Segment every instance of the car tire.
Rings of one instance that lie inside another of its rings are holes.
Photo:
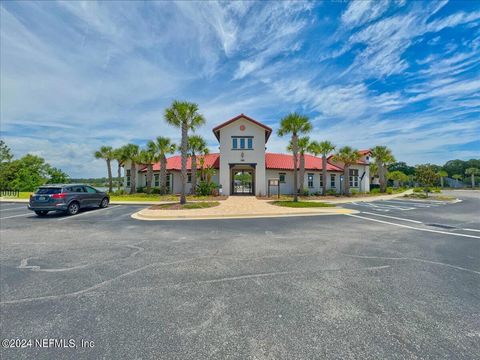
[[[109,200],[106,196],[105,199],[104,197],[100,203],[99,207],[101,208],[105,208],[108,207],[109,203]]]
[[[48,213],[48,211],[40,210],[35,211],[36,215],[39,216],[46,216]]]
[[[67,212],[68,215],[75,215],[79,212],[80,208],[80,206],[78,202],[74,201],[68,205]]]

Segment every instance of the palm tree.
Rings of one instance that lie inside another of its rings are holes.
[[[126,159],[131,161],[130,176],[130,192],[131,194],[136,193],[136,174],[137,176],[136,168],[136,164],[139,160],[139,146],[135,144],[128,144],[124,146],[125,156]]]
[[[118,190],[120,190],[122,186],[122,179],[121,172],[122,164],[123,164],[128,160],[126,156],[125,150],[124,146],[113,150],[115,151],[114,152],[114,158],[117,162],[117,184]]]
[[[376,146],[371,149],[371,154],[375,159],[377,166],[379,178],[380,186],[380,192],[386,192],[387,186],[387,166],[396,161],[391,151],[388,147],[384,146]]]
[[[445,187],[444,186],[444,178],[448,176],[448,174],[445,170],[442,170],[438,171],[437,175],[439,176],[441,184],[441,188]]]
[[[148,141],[147,148],[151,150],[155,153],[156,158],[160,160],[160,194],[165,195],[167,192],[166,185],[167,171],[166,173],[167,160],[166,155],[173,154],[176,150],[176,145],[172,143],[170,139],[166,137],[158,136],[155,141]]]
[[[186,204],[186,195],[185,197],[187,178],[187,168],[186,170],[188,153],[188,130],[196,131],[194,130],[205,123],[205,118],[198,111],[198,106],[197,104],[184,101],[179,101],[175,100],[170,107],[165,110],[165,119],[168,124],[181,128],[181,144],[180,148],[181,154],[181,169],[182,183],[180,200],[180,204]]]
[[[455,185],[455,187],[458,187],[458,184],[459,180],[463,178],[462,175],[458,174],[455,174],[451,177],[456,180]]]
[[[151,193],[153,174],[153,165],[158,159],[154,150],[154,149],[147,147],[147,149],[141,151],[139,155],[139,158],[142,164],[145,164],[147,167],[146,192],[149,194]]]
[[[293,156],[294,176],[294,197],[293,201],[296,202],[298,201],[298,180],[297,175],[298,147],[298,138],[299,134],[307,134],[312,130],[312,126],[307,116],[301,115],[297,113],[291,113],[281,119],[280,123],[280,127],[277,132],[278,136],[282,137],[288,134],[291,134],[291,140]]]
[[[302,137],[298,138],[298,142],[299,164],[299,194],[303,194],[304,189],[305,167],[305,152],[309,152],[310,140],[310,139],[307,135],[306,137]],[[288,147],[287,148],[288,151],[293,151],[292,143],[290,142]]]
[[[475,186],[475,175],[479,175],[480,174],[480,170],[477,168],[472,167],[467,169],[466,168],[465,174],[471,176],[472,190]]]
[[[316,156],[321,154],[322,156],[322,195],[325,196],[327,187],[327,158],[328,154],[335,150],[335,146],[332,142],[328,141],[322,141],[319,143],[314,141],[310,144],[309,151]]]
[[[193,135],[188,137],[188,147],[190,152],[191,158],[191,192],[194,196],[196,191],[197,177],[197,159],[196,157],[198,153],[208,154],[208,150],[206,142],[201,136],[197,135]]]
[[[346,196],[349,194],[349,179],[350,173],[349,175],[350,166],[354,164],[359,160],[361,156],[358,151],[348,146],[343,146],[345,147],[340,148],[338,152],[333,156],[333,161],[343,163],[344,169],[343,184],[344,182],[343,191]]]
[[[112,176],[111,161],[115,159],[115,154],[113,148],[109,146],[101,146],[99,150],[95,151],[94,155],[96,159],[102,159],[106,160],[109,185],[109,192],[113,192],[113,181]]]

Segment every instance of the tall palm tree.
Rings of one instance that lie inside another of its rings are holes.
[[[376,146],[371,149],[371,154],[374,158],[377,165],[378,172],[380,185],[380,192],[386,192],[387,186],[387,166],[396,161],[391,151],[388,147],[384,146]]]
[[[139,158],[142,164],[145,164],[147,167],[146,189],[146,191],[149,195],[151,193],[153,174],[153,165],[158,159],[156,154],[154,150],[148,147],[147,148],[147,149],[142,150],[139,155]]]
[[[199,109],[197,104],[184,101],[175,100],[170,107],[165,110],[165,119],[168,124],[181,128],[181,144],[180,148],[181,154],[181,167],[182,183],[180,200],[180,204],[186,204],[186,195],[185,197],[187,178],[187,169],[186,169],[188,153],[188,130],[194,130],[205,123],[205,119],[202,114],[199,113]]]
[[[206,142],[201,136],[197,135],[193,135],[188,137],[188,147],[190,152],[191,158],[191,192],[194,196],[196,191],[197,177],[197,157],[196,159],[197,154],[204,154],[208,153],[208,150]]]
[[[471,178],[472,190],[475,186],[475,175],[479,175],[480,174],[480,170],[477,168],[472,167],[467,169],[466,168],[465,174],[471,176]]]
[[[437,175],[439,176],[441,184],[441,188],[445,187],[444,186],[444,178],[448,176],[448,174],[445,170],[442,170],[438,171]]]
[[[349,195],[349,181],[350,173],[349,175],[350,166],[354,164],[359,160],[361,156],[358,151],[348,146],[343,146],[345,147],[340,148],[337,153],[333,157],[333,161],[342,163],[344,168],[343,183],[343,191],[345,195]]]
[[[336,146],[332,142],[328,141],[324,141],[318,142],[314,141],[310,144],[309,151],[316,156],[321,154],[322,156],[322,195],[325,196],[327,187],[327,158],[328,154],[335,150]]]
[[[114,149],[114,158],[117,162],[117,184],[118,190],[120,190],[122,186],[122,179],[121,170],[122,166],[128,159],[126,155],[125,149],[125,145],[121,147],[116,149]]]
[[[136,193],[136,175],[137,177],[136,165],[139,160],[139,146],[135,144],[128,144],[124,146],[125,156],[125,158],[131,162],[130,173],[130,192],[131,194]]]
[[[312,130],[312,126],[307,116],[301,115],[297,113],[291,113],[281,119],[280,123],[280,127],[277,132],[278,136],[282,137],[288,134],[291,134],[291,140],[293,156],[294,176],[294,197],[293,201],[296,202],[298,201],[298,179],[297,175],[298,149],[298,136],[301,134],[307,134]]]
[[[99,150],[95,151],[94,155],[96,159],[103,159],[106,161],[107,167],[108,178],[109,186],[109,192],[113,192],[113,181],[112,176],[111,161],[115,159],[115,154],[113,148],[109,146],[101,146]]]
[[[298,138],[298,142],[299,164],[299,194],[303,194],[304,189],[305,171],[305,153],[308,152],[309,147],[310,143],[310,139],[307,135],[306,137],[302,137]],[[290,141],[288,148],[287,146],[287,150],[291,152],[293,151],[293,147],[291,142]]]
[[[166,137],[158,136],[155,141],[148,141],[147,147],[155,153],[157,158],[160,162],[160,194],[165,195],[167,192],[166,183],[167,173],[166,168],[167,164],[167,160],[166,156],[172,154],[176,151],[176,145],[172,143],[170,139]]]

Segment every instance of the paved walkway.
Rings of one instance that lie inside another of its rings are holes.
[[[227,200],[221,201],[219,206],[202,209],[178,210],[158,210],[144,209],[132,215],[133,218],[141,220],[175,220],[198,219],[214,219],[237,218],[262,217],[291,216],[312,215],[333,215],[354,213],[357,211],[347,209],[331,207],[323,208],[292,208],[276,206],[269,203],[269,201],[259,200],[253,196],[230,196]]]

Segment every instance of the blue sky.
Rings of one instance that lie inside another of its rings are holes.
[[[112,2],[77,1],[63,2],[2,1],[0,26],[1,94],[1,135],[17,156],[29,152],[43,156],[47,161],[74,176],[105,176],[104,162],[92,158],[92,152],[104,143],[115,147],[131,142],[141,145],[160,134],[179,141],[179,131],[166,125],[163,119],[164,108],[174,99],[184,99],[198,103],[208,122],[198,133],[206,137],[212,151],[218,151],[218,144],[211,131],[212,127],[240,113],[244,113],[277,129],[280,118],[292,110],[307,114],[315,125],[311,138],[362,148],[383,144],[390,146],[398,159],[413,164],[428,162],[443,164],[447,159],[480,157],[480,2],[378,1],[272,2]],[[269,151],[285,151],[287,140],[272,136],[267,146]]]

